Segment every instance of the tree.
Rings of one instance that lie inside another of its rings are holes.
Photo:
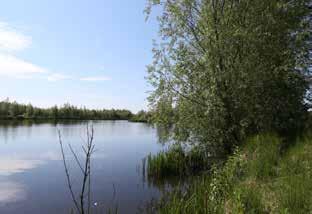
[[[308,42],[311,37],[309,18],[310,11],[309,6],[310,0],[298,0],[294,1],[282,0],[166,0],[150,0],[147,9],[148,15],[152,6],[162,6],[163,14],[159,17],[161,41],[154,49],[154,61],[148,70],[148,80],[155,89],[151,94],[149,98],[151,109],[155,112],[157,122],[168,127],[173,127],[172,135],[177,141],[191,142],[204,147],[210,154],[214,151],[218,154],[223,153],[228,154],[248,136],[259,132],[274,131],[283,134],[295,131],[301,128],[304,120],[307,108],[305,101],[308,90],[307,76],[309,76],[310,59],[309,54],[310,47]]]
[[[3,117],[7,117],[8,115],[9,103],[5,101],[1,101],[3,102],[0,102],[0,116]]]
[[[18,114],[19,113],[18,108],[19,107],[17,103],[17,102],[14,101],[13,103],[10,103],[8,111],[9,111],[9,116],[12,117],[16,117]]]
[[[58,117],[58,108],[56,105],[51,108],[51,114],[53,115],[51,115],[53,119],[57,119]]]
[[[26,107],[26,111],[25,116],[26,118],[30,118],[33,117],[34,111],[34,109],[32,105],[30,104],[29,103]]]

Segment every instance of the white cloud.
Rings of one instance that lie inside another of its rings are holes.
[[[30,46],[32,41],[30,37],[18,32],[17,30],[9,26],[10,25],[4,22],[0,22],[0,50],[3,51],[7,52],[18,51],[22,50]]]
[[[47,72],[47,70],[39,66],[35,65],[31,63],[18,58],[12,55],[0,53],[0,75],[2,76],[18,78],[31,78],[34,74],[38,74]]]
[[[39,77],[45,79],[45,80],[54,82],[69,79],[74,79],[82,81],[94,82],[101,81],[107,81],[112,79],[110,77],[102,76],[76,77],[72,77],[64,74],[52,72],[47,69],[28,61],[26,61],[16,56],[17,53],[31,46],[32,41],[31,37],[24,34],[16,28],[7,23],[0,21],[0,76],[2,77],[30,79],[30,78]]]
[[[93,76],[91,77],[84,77],[79,79],[82,81],[87,81],[91,82],[102,81],[107,81],[111,80],[111,78],[106,76]]]
[[[30,46],[32,41],[30,37],[23,34],[19,32],[15,28],[4,22],[0,22],[0,76],[4,77],[17,78],[32,78],[34,75],[47,72],[46,69],[32,63],[19,58],[15,56],[12,52],[16,52],[21,51],[25,49]]]
[[[62,80],[71,79],[71,77],[67,75],[56,73],[54,73],[50,75],[47,77],[47,80],[53,82]]]

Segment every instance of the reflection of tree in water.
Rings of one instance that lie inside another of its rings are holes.
[[[56,125],[57,122],[54,120],[0,120],[0,128],[3,127],[10,126],[8,127],[13,127],[24,126],[29,127],[35,125],[45,124],[49,124]]]
[[[43,124],[50,124],[54,126],[57,124],[53,121],[33,120],[1,120],[0,123],[0,135],[4,140],[5,144],[6,143],[11,139],[15,140],[14,139],[19,136],[25,136],[28,138],[30,138],[32,134],[33,130],[32,128],[35,126]]]
[[[0,136],[3,137],[4,141],[4,143],[6,143],[10,140],[8,139],[14,139],[17,135],[19,130],[19,126],[17,122],[11,121],[5,121],[2,123],[1,121],[0,126]]]

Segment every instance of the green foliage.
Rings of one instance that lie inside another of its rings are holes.
[[[158,1],[150,0],[147,14],[154,5],[163,8],[163,14],[159,16],[161,40],[154,48],[154,61],[148,70],[149,74],[148,80],[155,89],[149,98],[155,121],[173,130],[172,134],[175,139],[180,141],[202,143],[211,153],[213,147],[216,154],[229,154],[249,136],[265,132],[276,132],[280,134],[293,134],[302,128],[306,115],[306,105],[305,100],[309,88],[306,80],[310,73],[308,69],[310,65],[309,51],[310,47],[308,42],[311,38],[309,18],[310,13],[309,6],[310,0],[285,1],[281,0],[227,0],[211,0],[207,1],[195,0],[172,0]]]
[[[169,193],[164,194],[164,197],[162,198],[160,203],[151,205],[153,206],[151,210],[156,210],[156,213],[167,214],[172,214],[195,213],[211,213],[211,207],[212,207],[209,203],[210,201],[208,197],[209,195],[206,188],[202,188],[202,186],[209,187],[209,180],[207,180],[207,177],[197,178],[193,179],[193,183],[188,186],[186,192],[180,189],[176,189]],[[215,213],[221,213],[220,211]]]
[[[280,183],[276,184],[277,191],[280,202],[280,208],[288,213],[310,213],[312,210],[312,192],[311,194],[312,188],[312,184],[311,179],[312,177],[301,172],[299,175],[293,174],[281,179]]]
[[[231,212],[234,213],[245,213],[256,214],[265,213],[265,208],[262,201],[262,197],[260,188],[255,185],[253,186],[242,185],[235,188],[231,200]]]
[[[136,114],[133,115],[130,120],[132,122],[143,122],[147,123],[151,121],[151,118],[152,116],[150,112],[147,112],[143,110],[140,111]]]
[[[312,140],[311,136],[299,139],[297,144],[291,148],[287,152],[280,165],[278,181],[276,182],[275,186],[280,204],[281,209],[285,210],[286,213],[307,213],[311,212],[312,208],[311,203],[312,205]]]
[[[261,213],[311,213],[312,209],[312,137],[299,138],[294,145],[282,153],[280,151],[280,147],[282,140],[275,135],[260,135],[253,138],[249,139],[244,147],[230,156],[223,167],[219,167],[214,169],[211,174],[194,177],[192,182],[185,188],[184,186],[177,188],[164,196],[158,205],[154,205],[158,213]]]
[[[132,113],[127,110],[117,110],[113,109],[109,110],[104,109],[102,110],[91,110],[84,108],[78,108],[69,104],[65,104],[60,107],[55,106],[51,108],[46,109],[34,107],[30,104],[26,105],[22,104],[18,104],[17,102],[10,102],[7,98],[7,100],[0,102],[0,119],[87,119],[94,120],[92,119],[113,120],[128,120],[132,117]]]
[[[186,151],[179,145],[173,145],[169,150],[160,152],[155,155],[150,154],[147,158],[147,171],[148,179],[153,180],[161,180],[170,177],[184,177],[188,175],[193,175],[204,170],[206,170],[213,164],[209,160],[205,158],[204,154],[200,153],[200,151],[194,149],[190,151]]]
[[[259,135],[250,139],[245,149],[248,150],[244,153],[248,154],[248,161],[249,159],[248,168],[248,172],[252,175],[259,179],[269,179],[277,174],[277,166],[280,156],[280,151],[282,143],[281,139],[276,136],[266,134],[268,135]]]
[[[230,158],[226,163],[223,168],[215,168],[212,174],[205,175],[205,174],[198,177],[192,177],[192,182],[185,187],[185,186],[180,187],[173,190],[172,192],[164,194],[164,196],[161,200],[159,204],[155,205],[155,210],[156,208],[158,214],[159,213],[224,213],[226,209],[224,205],[225,201],[225,198],[229,196],[235,182],[239,181],[240,177],[244,174],[243,170],[245,163],[244,157],[237,153]]]

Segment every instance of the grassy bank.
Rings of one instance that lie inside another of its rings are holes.
[[[308,213],[312,211],[312,137],[299,138],[291,147],[284,149],[282,140],[276,136],[272,135],[261,135],[248,140],[245,146],[235,152],[226,162],[223,167],[214,168],[209,174],[203,174],[192,179],[193,181],[185,188],[177,188],[164,196],[160,202],[155,207],[158,213]]]

